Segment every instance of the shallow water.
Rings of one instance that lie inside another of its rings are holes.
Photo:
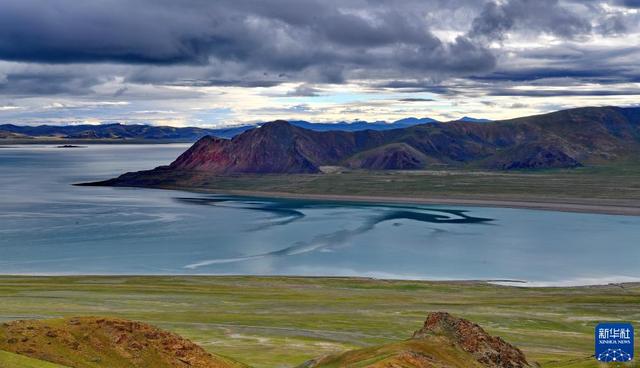
[[[0,274],[225,274],[366,276],[389,278],[430,279],[503,279],[529,281],[531,285],[584,284],[640,280],[640,217],[633,217],[512,209],[452,206],[362,204],[301,200],[285,200],[197,194],[177,191],[123,188],[75,187],[72,183],[106,179],[127,171],[146,169],[169,163],[188,145],[94,145],[84,148],[61,149],[49,146],[0,147]]]

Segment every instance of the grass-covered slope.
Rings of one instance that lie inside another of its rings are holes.
[[[49,362],[37,359],[31,358],[27,356],[0,350],[0,368],[70,368],[64,366]]]
[[[408,368],[447,368],[451,367],[470,368],[481,368],[485,366],[474,360],[472,356],[442,337],[439,337],[427,340],[417,340],[413,339],[395,343],[355,350],[340,354],[336,354],[321,358],[316,361],[309,361],[298,368],[336,368],[340,367],[367,368],[385,368],[389,367]]]
[[[0,325],[0,349],[36,359],[73,367],[102,368],[144,368],[148,367],[161,368],[189,367],[200,368],[238,368],[243,366],[225,358],[212,355],[190,341],[170,332],[161,330],[147,324],[127,320],[91,317],[80,318],[14,321]]]

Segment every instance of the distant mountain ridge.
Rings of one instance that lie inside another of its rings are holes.
[[[109,140],[138,141],[142,140],[153,141],[193,142],[207,135],[226,139],[230,139],[248,130],[261,126],[266,123],[245,124],[220,128],[179,127],[139,124],[108,123],[110,124],[55,125],[26,126],[10,124],[0,124],[0,140],[23,140],[38,139],[61,140]],[[290,124],[303,128],[316,131],[352,131],[371,130],[382,131],[409,127],[424,124],[439,123],[439,121],[428,117],[419,118],[409,117],[390,122],[380,121],[370,122],[361,120],[350,122],[345,121],[324,123],[312,122],[301,120],[289,120]],[[489,122],[490,120],[465,117],[459,121],[474,122]]]
[[[214,133],[215,130],[192,127],[179,127],[110,123],[111,124],[89,125],[90,124],[78,125],[54,126],[50,125],[28,126],[21,126],[10,124],[0,125],[0,139],[34,139],[38,138],[43,139],[89,140],[154,140],[177,141],[191,142],[203,137]]]
[[[429,118],[421,118],[409,117],[389,123],[382,121],[370,122],[364,121],[325,123],[312,123],[307,121],[297,120],[288,121],[291,124],[303,128],[316,131],[350,131],[371,130],[375,130],[379,131],[395,129],[422,124],[437,123],[437,120]]]
[[[599,107],[574,109],[502,121],[482,123],[455,122],[423,124],[393,130],[331,131],[321,132],[305,129],[285,121],[275,121],[245,132],[229,140],[211,137],[203,137],[168,166],[145,172],[154,174],[195,172],[216,175],[247,173],[319,173],[322,166],[340,166],[353,169],[382,170],[412,170],[446,166],[505,170],[522,169],[567,168],[640,157],[640,108]],[[146,173],[128,174],[107,184],[118,185],[135,185]]]
[[[481,123],[491,122],[492,120],[481,118],[477,118],[465,116],[456,121],[464,122]]]
[[[208,135],[228,139],[232,138],[248,130],[253,129],[264,124],[260,123],[218,128],[176,127],[134,124],[109,123],[111,124],[89,125],[91,124],[56,126],[50,125],[28,126],[22,126],[11,124],[0,125],[0,143],[2,139],[25,140],[34,139],[99,140],[135,140],[188,142],[194,142],[198,139]],[[378,130],[387,130],[428,123],[434,123],[438,121],[430,118],[412,118],[397,120],[393,123],[360,121],[350,122],[322,123],[313,123],[301,120],[289,121],[292,125],[316,131],[343,131]]]

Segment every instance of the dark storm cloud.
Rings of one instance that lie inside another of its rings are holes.
[[[427,80],[418,80],[414,81],[400,80],[396,80],[388,82],[378,83],[373,86],[376,88],[397,90],[401,92],[411,93],[420,92],[427,92],[442,95],[452,95],[458,93],[459,91],[447,85]]]
[[[165,84],[173,86],[196,87],[226,86],[231,85],[241,87],[253,88],[260,87],[272,87],[281,83],[280,81],[258,80],[242,80],[220,79],[205,80],[187,79],[180,80],[173,81]],[[133,82],[141,82],[141,80],[135,78],[127,80]]]
[[[629,29],[627,22],[625,17],[618,14],[611,15],[605,16],[597,27],[599,33],[605,35],[621,35],[627,33]]]
[[[624,6],[630,8],[640,8],[640,0],[616,0],[618,1],[614,1],[619,5]]]
[[[508,92],[514,84],[557,83],[571,84],[592,83],[606,84],[637,82],[640,78],[637,60],[639,46],[631,44],[624,48],[596,48],[583,41],[589,36],[620,37],[638,30],[639,16],[623,8],[640,7],[640,0],[482,0],[407,0],[400,2],[377,0],[183,0],[112,0],[90,1],[62,0],[1,0],[0,5],[0,61],[0,94],[20,96],[57,94],[90,95],[99,85],[118,79],[121,83],[108,92],[112,97],[132,96],[134,90],[128,85],[198,87],[220,86],[255,87],[272,87],[285,82],[294,82],[299,85],[286,95],[313,98],[324,83],[339,84],[355,81],[370,87],[405,92],[429,92],[443,96],[491,94]],[[513,40],[537,46],[507,46]],[[544,40],[547,35],[554,36],[554,45]],[[603,4],[615,5],[613,10]]]
[[[71,74],[61,73],[46,73],[34,71],[24,71],[26,72],[11,73],[5,76],[4,80],[0,82],[0,94],[16,96],[49,95],[67,94],[72,95],[84,95],[92,93],[91,87],[99,83],[98,78],[82,75],[80,76]]]
[[[286,95],[292,97],[314,97],[319,96],[320,90],[311,86],[303,84],[298,86],[294,89],[288,92]]]
[[[400,99],[397,101],[404,102],[431,102],[435,101],[434,99],[426,98],[402,98],[404,99]]]
[[[534,89],[526,89],[514,88],[508,83],[503,83],[500,81],[496,81],[490,84],[463,85],[454,83],[447,85],[431,86],[427,85],[399,88],[401,89],[394,88],[401,92],[410,93],[426,92],[435,93],[445,96],[471,98],[484,96],[505,97],[551,97],[574,96],[615,96],[640,95],[640,88],[622,88],[606,89],[606,85],[599,88],[592,87],[588,89],[576,89],[574,85],[580,85],[579,82],[574,83],[570,81],[557,81],[558,85],[554,85],[554,81],[546,81],[538,87]],[[488,101],[481,101],[484,105],[491,106],[495,103]],[[410,98],[408,99],[401,99],[398,101],[415,101]],[[514,106],[525,107],[524,103]]]
[[[521,51],[518,56],[522,60],[526,60],[526,66],[516,66],[504,65],[489,73],[470,77],[470,80],[486,83],[508,82],[532,85],[544,84],[575,85],[591,83],[596,84],[637,83],[640,79],[640,66],[636,62],[640,56],[640,46],[622,46],[614,47],[582,45],[578,43],[572,43],[537,49],[529,51]]]
[[[538,97],[578,96],[611,96],[634,95],[640,95],[640,88],[633,88],[631,89],[617,89],[613,90],[597,89],[584,90],[568,89],[534,89],[530,90],[512,89],[495,89],[488,93],[490,96],[515,96]]]
[[[510,70],[501,70],[481,76],[474,76],[469,78],[473,80],[492,82],[501,81],[524,82],[562,78],[573,78],[585,81],[591,81],[598,80],[602,78],[609,78],[617,70],[611,69],[563,69],[542,67],[540,68],[526,68]]]
[[[483,47],[462,36],[451,42],[443,42],[431,33],[424,17],[427,9],[409,2],[407,6],[394,7],[392,3],[353,1],[341,6],[329,1],[274,0],[270,1],[176,1],[159,0],[80,2],[72,0],[5,0],[0,5],[0,59],[41,63],[75,63],[102,62],[161,65],[215,65],[235,71],[236,77],[259,70],[270,75],[283,75],[295,80],[341,83],[356,71],[368,71],[373,75],[389,73],[391,69],[398,73],[418,74],[431,73],[462,74],[492,69],[495,63],[494,55]],[[227,75],[214,79],[235,84],[233,78]]]
[[[0,58],[8,60],[55,63],[112,61],[127,63],[155,63],[206,62],[207,39],[216,36],[203,34],[201,30],[207,14],[197,14],[185,7],[182,12],[177,3],[173,6],[167,2],[158,1],[156,7],[152,2],[96,1],[79,2],[71,0],[7,0],[0,3]]]
[[[549,33],[564,38],[572,38],[576,36],[589,33],[591,29],[591,24],[589,19],[580,15],[561,5],[558,0],[509,0],[501,4],[494,2],[487,3],[481,13],[473,22],[469,34],[474,37],[484,37],[490,40],[500,40],[504,38],[506,33],[513,30],[537,33]]]

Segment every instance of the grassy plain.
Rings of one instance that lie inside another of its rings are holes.
[[[598,367],[593,358],[593,328],[599,321],[622,320],[640,323],[640,284],[563,288],[521,288],[469,282],[440,282],[394,281],[348,278],[244,277],[200,277],[188,276],[126,277],[114,276],[42,277],[0,276],[0,321],[75,316],[111,316],[143,321],[173,331],[194,341],[208,350],[257,367],[293,367],[311,358],[330,353],[397,342],[408,338],[420,327],[429,311],[447,311],[480,324],[491,334],[500,336],[522,349],[531,360],[540,362],[544,367]]]
[[[332,194],[339,195],[443,197],[525,199],[619,199],[640,201],[640,166],[630,165],[595,167],[562,170],[528,171],[511,172],[495,171],[445,170],[406,172],[393,172],[357,171],[329,174],[307,175],[250,175],[230,177],[215,177],[209,182],[210,188],[233,190],[243,189],[308,194]]]
[[[212,176],[203,172],[150,171],[103,183],[109,185],[150,187],[202,191],[206,192],[272,196],[297,196],[324,199],[379,201],[406,201],[437,203],[452,203],[488,206],[516,207],[636,215],[640,215],[640,166],[636,163],[619,163],[614,165],[577,168],[530,171],[487,171],[454,169],[421,171],[348,171],[334,170],[321,174],[277,174]]]

